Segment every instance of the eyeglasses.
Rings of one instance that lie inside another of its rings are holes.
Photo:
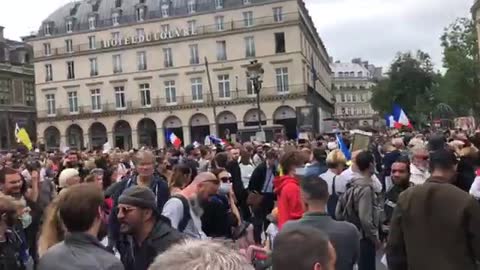
[[[126,215],[133,211],[137,209],[138,208],[132,207],[127,207],[119,206],[118,209],[119,213],[122,212]]]

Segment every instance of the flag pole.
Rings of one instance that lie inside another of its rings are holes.
[[[204,58],[205,61],[205,65],[207,76],[209,86],[210,100],[213,112],[214,121],[215,127],[215,132],[218,137],[221,137],[221,134],[219,134],[219,128],[217,118],[216,105],[214,100],[213,89],[210,74],[209,70],[209,66],[207,57]]]

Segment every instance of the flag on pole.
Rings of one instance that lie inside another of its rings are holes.
[[[182,142],[180,138],[176,136],[173,132],[168,132],[168,135],[167,135],[171,144],[175,146],[177,148],[181,146]]]
[[[211,143],[215,144],[213,145],[219,144],[223,146],[224,146],[228,143],[223,139],[219,138],[212,135],[210,135],[209,138]]]
[[[386,125],[386,126],[390,128],[394,128],[395,127],[395,123],[394,116],[392,115],[385,115]]]
[[[18,143],[22,143],[25,147],[26,146],[29,151],[32,150],[33,146],[27,131],[26,132],[25,128],[19,128],[18,123],[16,123],[15,132],[15,136]]]
[[[410,128],[412,128],[412,125],[409,120],[405,112],[399,105],[395,104],[393,110],[393,117],[395,121],[394,125],[397,129],[403,127],[401,126],[406,126]]]
[[[343,138],[338,134],[336,134],[336,138],[338,146],[338,147],[342,152],[345,156],[348,162],[349,161],[351,160],[351,153],[350,151],[343,140]]]

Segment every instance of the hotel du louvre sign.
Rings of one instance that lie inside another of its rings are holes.
[[[126,37],[118,39],[102,40],[101,45],[102,43],[102,48],[106,48],[124,46],[151,42],[163,40],[168,40],[182,37],[186,37],[196,35],[197,33],[188,29],[175,29],[175,30],[152,33],[143,35]]]

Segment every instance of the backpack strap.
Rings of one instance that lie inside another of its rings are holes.
[[[191,219],[190,210],[189,204],[187,200],[184,196],[177,194],[173,195],[172,194],[171,198],[176,198],[180,200],[183,206],[183,216],[178,225],[178,228],[177,228],[179,232],[183,232]]]
[[[335,183],[336,185],[336,179],[337,175],[336,174],[333,178],[332,185],[332,195],[336,194],[336,188]]]

